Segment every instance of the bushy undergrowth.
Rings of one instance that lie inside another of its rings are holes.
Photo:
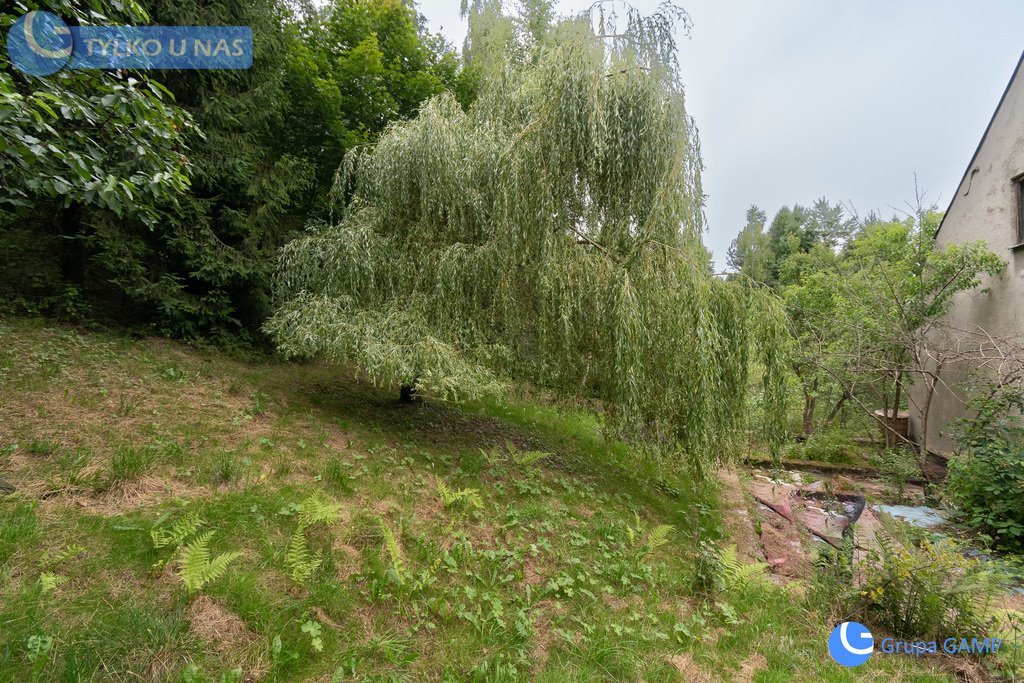
[[[883,534],[877,537],[877,549],[869,553],[869,565],[873,569],[867,573],[859,595],[866,620],[898,636],[937,639],[968,633],[983,633],[989,622],[988,615],[991,600],[998,589],[998,580],[980,561],[965,557],[953,542],[946,540],[932,541],[925,538],[915,545],[897,537]]]
[[[839,427],[833,427],[825,429],[820,429],[809,436],[796,450],[793,455],[802,459],[842,464],[854,462],[857,458],[857,452],[852,431]]]
[[[815,585],[811,593],[812,599],[832,606],[835,620],[854,618],[874,630],[902,638],[938,640],[970,633],[985,633],[992,625],[992,601],[1001,589],[1001,578],[982,562],[965,556],[956,542],[948,539],[933,540],[929,538],[915,540],[892,526],[879,531],[865,559],[854,567],[851,561],[854,549],[851,543],[843,550],[828,553],[819,559]]]
[[[1012,552],[1024,552],[1024,426],[1020,413],[1024,405],[1024,389],[1018,386],[1007,387],[991,387],[971,402],[971,407],[979,412],[975,419],[961,421],[954,434],[961,453],[950,462],[947,498],[958,510],[963,523],[992,537],[997,546]]]
[[[887,481],[895,487],[897,498],[903,499],[906,492],[906,486],[909,481],[921,477],[921,471],[914,455],[909,449],[899,447],[882,451],[879,455],[880,468]]]

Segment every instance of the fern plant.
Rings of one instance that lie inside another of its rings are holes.
[[[68,581],[68,577],[46,572],[42,572],[39,577],[39,584],[42,595],[45,595],[49,594]]]
[[[480,451],[490,465],[494,465],[501,461],[503,457],[522,467],[530,467],[551,455],[551,453],[543,451],[529,450],[525,451],[521,450],[508,440],[505,440],[505,449],[504,456],[496,447],[488,451],[480,449]]]
[[[722,575],[725,590],[741,590],[754,581],[760,579],[768,568],[768,564],[761,562],[755,562],[748,564],[739,561],[736,545],[731,545],[721,550],[719,557],[719,565]]]
[[[669,542],[669,536],[676,531],[674,525],[663,524],[653,527],[648,534],[643,550],[643,555],[646,556],[651,554],[655,551]]]
[[[669,538],[675,531],[675,526],[666,524],[658,525],[649,530],[646,534],[638,514],[634,511],[634,526],[627,525],[627,535],[630,547],[638,548],[639,557],[645,558],[669,542]],[[642,537],[644,542],[640,544]]]
[[[161,528],[159,519],[156,526],[150,533],[154,548],[179,547],[187,538],[191,536],[202,526],[203,522],[197,511],[192,510],[189,514],[173,523],[169,528]]]
[[[298,506],[297,526],[290,540],[285,557],[285,563],[292,579],[298,583],[303,583],[309,580],[322,563],[322,553],[310,551],[306,530],[317,524],[328,524],[337,520],[341,510],[341,505],[322,500],[317,494],[312,494]]]
[[[209,546],[215,531],[206,531],[196,536],[204,522],[197,512],[193,510],[189,513],[166,528],[160,527],[166,517],[160,519],[150,533],[154,548],[174,548],[177,561],[177,572],[189,593],[197,592],[226,573],[229,564],[241,556],[241,552],[231,551],[212,558]],[[155,565],[161,569],[166,564],[166,560],[161,560]]]
[[[200,534],[181,548],[179,555],[179,576],[190,593],[198,591],[225,574],[230,563],[240,557],[242,553],[235,551],[227,552],[212,558],[209,546],[215,531],[207,531]]]
[[[85,548],[76,544],[71,544],[64,549],[55,553],[49,550],[44,553],[40,561],[42,568],[52,568],[72,559],[85,552]]]
[[[537,463],[551,455],[550,453],[542,451],[532,450],[522,451],[509,441],[505,440],[506,451],[513,462],[517,465],[524,467],[528,467]]]
[[[305,527],[300,525],[293,534],[289,544],[285,559],[291,578],[298,583],[303,583],[309,579],[321,565],[322,561],[321,553],[310,552],[305,533]]]
[[[389,568],[387,574],[390,579],[400,586],[404,586],[408,578],[408,575],[402,551],[396,534],[381,520],[380,525],[384,542],[384,549],[387,554],[389,563]]]
[[[629,546],[633,547],[636,545],[638,537],[642,534],[641,524],[638,514],[634,513],[635,521],[635,526],[626,525],[627,537]]]
[[[466,488],[459,490],[453,490],[444,481],[438,481],[437,486],[437,493],[445,508],[460,507],[464,509],[471,508],[480,510],[484,507],[482,498],[478,489]]]
[[[319,523],[329,523],[338,519],[342,506],[339,504],[331,503],[321,500],[317,494],[313,494],[301,503],[298,515],[299,526],[304,529]]]

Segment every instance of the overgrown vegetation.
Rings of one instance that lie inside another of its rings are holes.
[[[0,501],[0,680],[130,680],[141,675],[169,681],[430,679],[666,681],[751,675],[790,680],[849,680],[823,649],[829,626],[795,590],[752,579],[761,569],[740,564],[722,536],[713,486],[648,467],[622,442],[606,442],[591,413],[548,408],[538,396],[454,407],[429,402],[411,408],[325,364],[244,363],[156,340],[141,342],[22,320],[0,319],[0,448],[0,477],[17,487]],[[108,488],[91,485],[127,440],[150,453],[146,468]],[[881,657],[867,666],[886,680],[945,680],[937,662]],[[208,551],[191,591],[181,580],[181,548],[210,533]],[[234,457],[236,477],[213,480],[209,473],[228,453]],[[446,508],[438,492],[441,482],[450,491],[478,492],[481,508],[469,492]],[[215,579],[208,570],[225,553],[242,553]],[[299,528],[307,551],[296,549]]]
[[[946,367],[982,360],[998,370],[995,384],[973,400],[979,417],[961,426],[948,497],[965,522],[1006,551],[1024,550],[1021,352],[981,330],[954,330],[942,321],[953,299],[1006,265],[980,243],[935,248],[936,211],[920,205],[905,218],[858,220],[825,200],[768,215],[754,206],[729,255],[732,277],[713,276],[704,246],[702,162],[696,128],[685,107],[675,40],[691,27],[686,11],[666,1],[648,16],[627,4],[598,1],[579,15],[560,17],[549,0],[524,0],[512,15],[492,0],[462,2],[469,29],[460,60],[408,2],[273,0],[20,0],[0,13],[0,29],[31,9],[51,9],[74,24],[248,25],[256,37],[251,70],[63,71],[41,79],[22,74],[0,57],[0,315],[44,314],[94,330],[0,317],[0,680],[340,681],[848,680],[827,657],[824,641],[835,618],[855,615],[878,632],[923,639],[1020,627],[1020,615],[989,618],[999,576],[954,543],[892,530],[867,548],[814,530],[809,521],[737,484],[723,495],[747,533],[719,511],[716,478],[742,452],[771,455],[775,488],[781,454],[815,462],[816,471],[870,471],[887,478],[900,500],[916,473],[928,480],[928,408]],[[885,681],[943,678],[948,663],[886,656],[864,668]],[[799,547],[809,531],[829,544],[812,584],[763,580],[812,576],[768,543]],[[137,341],[97,330],[107,322],[247,353],[247,362],[158,340]],[[914,447],[893,426],[903,407],[917,409],[924,438]],[[773,537],[747,495],[791,524]],[[838,507],[838,479],[801,492]],[[1018,662],[1000,653],[986,668],[1017,676]],[[287,359],[261,356],[265,333]],[[867,435],[885,427],[884,449]]]
[[[868,626],[876,638],[888,636],[915,642],[942,642],[948,638],[960,638],[969,633],[994,635],[1002,631],[997,617],[999,597],[1007,579],[995,566],[964,554],[964,548],[948,538],[933,539],[891,524],[875,536],[873,545],[854,567],[854,544],[848,540],[841,549],[823,551],[816,563],[817,569],[811,596],[828,610],[830,622],[836,623],[853,619]],[[1016,646],[1016,641],[1008,641],[1007,651]]]
[[[947,540],[922,539],[915,544],[903,538],[881,534],[876,537],[877,547],[870,552],[865,579],[858,584],[859,594],[852,602],[856,612],[867,624],[875,624],[888,633],[905,638],[941,641],[947,638],[969,633],[985,633],[993,625],[992,616],[993,602],[999,588],[998,580],[981,561],[965,557],[954,543]]]
[[[1024,552],[1024,427],[1020,414],[1024,406],[1024,390],[1018,386],[989,386],[979,391],[969,405],[977,413],[975,418],[961,420],[955,434],[961,452],[950,462],[948,494],[950,500],[958,509],[964,523],[988,535],[1001,547],[1015,553]]]

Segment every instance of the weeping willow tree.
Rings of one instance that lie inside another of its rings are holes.
[[[478,101],[466,112],[449,94],[430,100],[415,119],[391,127],[375,146],[350,153],[338,178],[349,203],[338,223],[317,225],[284,248],[277,277],[278,309],[265,328],[287,356],[324,358],[356,366],[377,384],[412,388],[418,393],[456,401],[498,391],[507,380],[528,380],[564,394],[598,398],[610,433],[704,470],[733,454],[743,431],[751,361],[760,358],[771,442],[778,439],[783,411],[782,314],[774,299],[758,291],[713,277],[702,241],[701,162],[695,127],[685,110],[672,39],[674,25],[683,15],[671,6],[648,18],[630,10],[620,18],[599,8],[590,13],[553,22],[542,31],[531,29],[533,45],[487,63]],[[477,5],[475,18],[510,21],[489,5]],[[489,25],[486,36],[516,36],[514,22],[503,31]],[[471,39],[482,34],[471,18]]]

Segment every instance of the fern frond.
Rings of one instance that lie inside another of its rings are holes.
[[[202,587],[202,571],[209,564],[210,558],[209,544],[214,534],[212,530],[201,534],[181,548],[179,555],[179,575],[189,592],[197,590]]]
[[[44,572],[39,575],[39,583],[41,588],[41,592],[45,595],[51,592],[68,581],[67,577],[50,573]]]
[[[531,466],[550,456],[552,453],[541,451],[523,451],[513,454],[513,461],[518,465],[525,467]]]
[[[723,549],[720,554],[720,565],[724,581],[727,589],[743,588],[755,580],[760,578],[768,568],[768,564],[761,562],[746,564],[739,561],[736,546],[732,545]]]
[[[447,507],[453,499],[452,492],[445,482],[441,480],[438,480],[436,488],[438,495],[442,502],[443,506]]]
[[[750,584],[750,583],[763,577],[764,572],[768,569],[769,564],[762,562],[755,562],[750,564],[741,564],[733,577],[733,583],[738,587],[744,587]]]
[[[289,544],[285,562],[290,571],[291,578],[298,583],[303,583],[309,579],[323,562],[319,553],[310,553],[304,529],[300,526],[295,531]]]
[[[524,467],[529,467],[550,456],[551,453],[543,451],[521,451],[512,443],[506,439],[505,442],[504,452],[500,451],[498,447],[492,447],[490,451],[479,449],[487,462],[491,465],[495,465],[503,460],[509,460],[516,465]]]
[[[478,489],[469,488],[465,488],[455,492],[456,498],[455,503],[468,508],[483,509],[484,505],[482,497]]]
[[[85,552],[85,548],[76,544],[72,544],[63,550],[55,554],[50,551],[46,551],[42,557],[40,563],[42,567],[47,568],[54,567],[63,563]]]
[[[209,544],[215,532],[207,531],[197,536],[190,542],[182,547],[179,556],[179,576],[189,592],[195,592],[221,577],[226,571],[229,564],[242,555],[240,552],[228,552],[211,559]]]
[[[642,533],[642,527],[638,512],[634,511],[634,520],[635,526],[626,525],[627,536],[630,547],[635,547],[639,538]]]
[[[399,542],[395,533],[381,520],[380,524],[384,541],[384,545],[390,564],[388,574],[399,586],[404,585],[407,575],[404,560]]]
[[[514,460],[515,456],[519,452],[517,447],[511,441],[506,438],[504,441],[505,451],[505,455],[509,458]]]
[[[444,482],[439,480],[437,486],[437,491],[444,507],[460,506],[468,508],[481,509],[484,507],[483,500],[478,489],[466,488],[459,490],[452,490]]]
[[[209,562],[206,567],[202,570],[197,590],[214,581],[222,577],[226,572],[229,564],[242,556],[242,553],[238,551],[230,551],[219,555]]]
[[[171,546],[178,546],[187,538],[196,532],[203,522],[198,513],[194,510],[167,528],[155,528],[149,532],[155,549]]]
[[[655,527],[649,532],[645,545],[645,554],[649,554],[668,543],[668,538],[676,530],[673,525],[662,524]]]
[[[341,504],[331,503],[321,500],[317,494],[313,494],[301,503],[298,518],[299,527],[303,529],[319,523],[330,523],[338,519],[342,507]]]

